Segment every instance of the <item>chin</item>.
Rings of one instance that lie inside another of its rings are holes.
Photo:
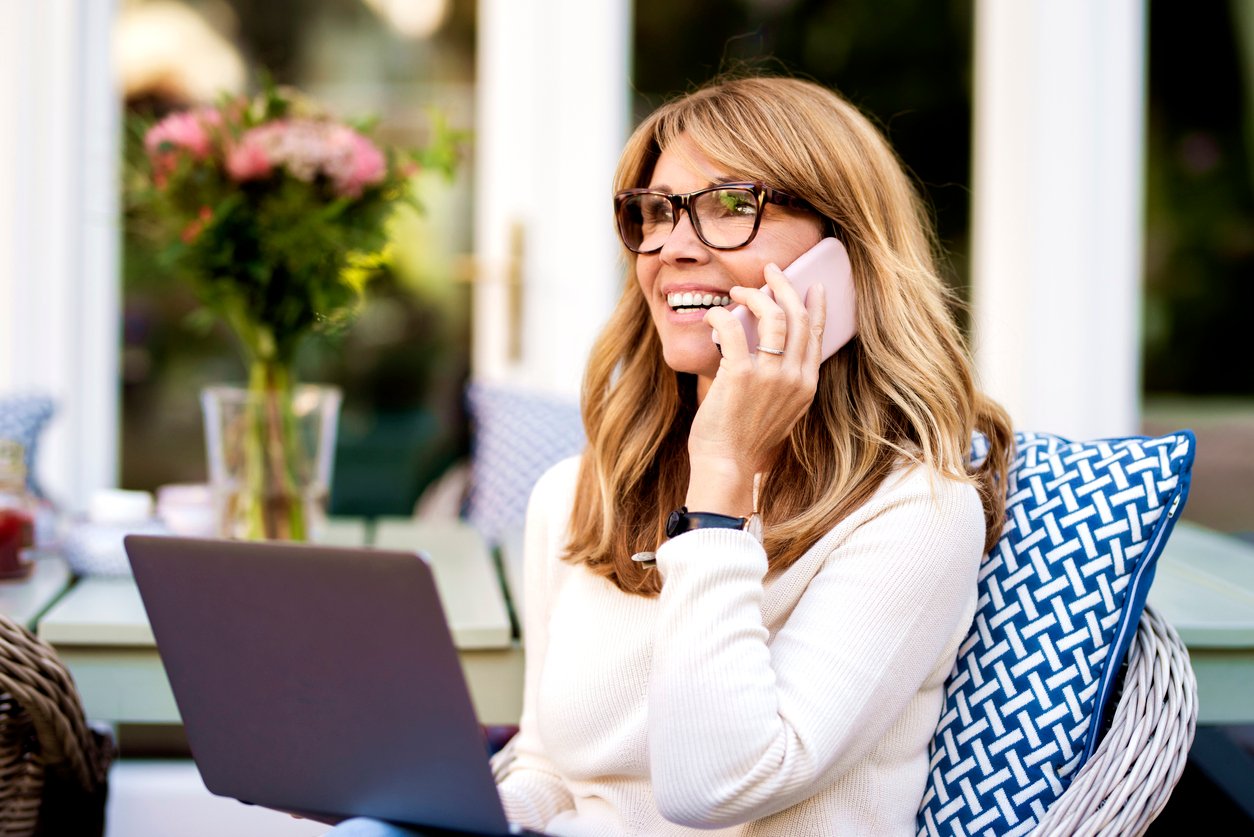
[[[675,347],[674,349],[664,349],[664,359],[668,366],[675,372],[686,373],[711,377],[715,375],[719,367],[721,356],[712,341],[708,348],[692,346]]]

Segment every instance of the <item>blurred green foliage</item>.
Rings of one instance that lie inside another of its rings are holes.
[[[1254,43],[1233,13],[1250,2],[1185,4],[1156,0],[1150,3],[1147,134],[1144,384],[1145,392],[1203,395],[1254,395],[1254,356],[1245,320],[1254,312],[1254,176],[1248,137],[1253,125],[1251,86]]]

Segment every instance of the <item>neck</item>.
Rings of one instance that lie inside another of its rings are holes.
[[[713,377],[709,377],[702,375],[698,375],[696,385],[696,396],[697,406],[699,407],[713,382]]]

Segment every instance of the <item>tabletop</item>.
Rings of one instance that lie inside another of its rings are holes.
[[[500,566],[480,535],[462,520],[422,521],[410,518],[384,518],[372,523],[358,519],[331,519],[319,541],[326,543],[418,551],[431,561],[440,593],[473,692],[487,722],[512,722],[521,703],[522,653],[514,636],[509,604],[522,617],[522,533],[508,533],[500,547]],[[74,583],[64,560],[45,555],[28,580],[0,584],[0,611],[36,630],[57,648],[100,717],[167,722],[178,718],[160,690],[167,688],[137,588],[129,577],[86,577]],[[1187,646],[1199,686],[1199,722],[1203,724],[1254,724],[1254,544],[1184,521],[1178,522],[1158,563],[1148,601],[1174,626]]]
[[[1157,564],[1156,572],[1147,600],[1175,628],[1188,650],[1191,664],[1198,683],[1198,724],[1254,724],[1254,544],[1182,520],[1177,523]]]
[[[23,579],[0,581],[0,611],[14,621],[34,631],[38,619],[49,605],[62,593],[71,580],[71,574],[67,563],[64,559],[52,554],[42,554],[34,559],[31,574]]]
[[[355,548],[368,547],[416,552],[430,562],[445,613],[478,713],[486,723],[514,723],[520,713],[522,661],[491,549],[481,535],[462,520],[430,521],[407,518],[382,518],[371,524],[355,519],[331,520],[318,542]],[[93,576],[80,578],[38,620],[37,635],[52,644],[75,678],[90,718],[133,723],[177,723],[179,719],[137,586],[130,576]]]
[[[476,530],[458,521],[420,522],[405,518],[385,519],[378,521],[370,537],[372,547],[417,552],[430,562],[455,643],[459,649],[508,648],[511,641],[511,625],[489,547]],[[154,640],[134,578],[127,576],[93,576],[80,579],[69,592],[47,611],[37,625],[40,636],[55,645],[153,646]],[[365,546],[368,530],[363,521],[336,521],[319,543],[356,547]]]
[[[1174,529],[1158,562],[1155,578],[1149,591],[1149,601],[1173,626],[1189,648],[1254,648],[1254,544],[1180,520]]]

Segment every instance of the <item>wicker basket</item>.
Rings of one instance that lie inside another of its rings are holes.
[[[1061,797],[1048,808],[1032,835],[1036,837],[1103,835],[1130,837],[1143,834],[1165,806],[1184,770],[1196,728],[1197,710],[1197,684],[1186,650],[1176,631],[1151,608],[1146,606],[1131,647],[1121,695],[1110,726],[1093,756],[1085,763]]]
[[[52,647],[12,620],[0,615],[0,837],[35,835],[103,835],[108,770],[116,752],[111,735],[87,724],[76,686]]]

